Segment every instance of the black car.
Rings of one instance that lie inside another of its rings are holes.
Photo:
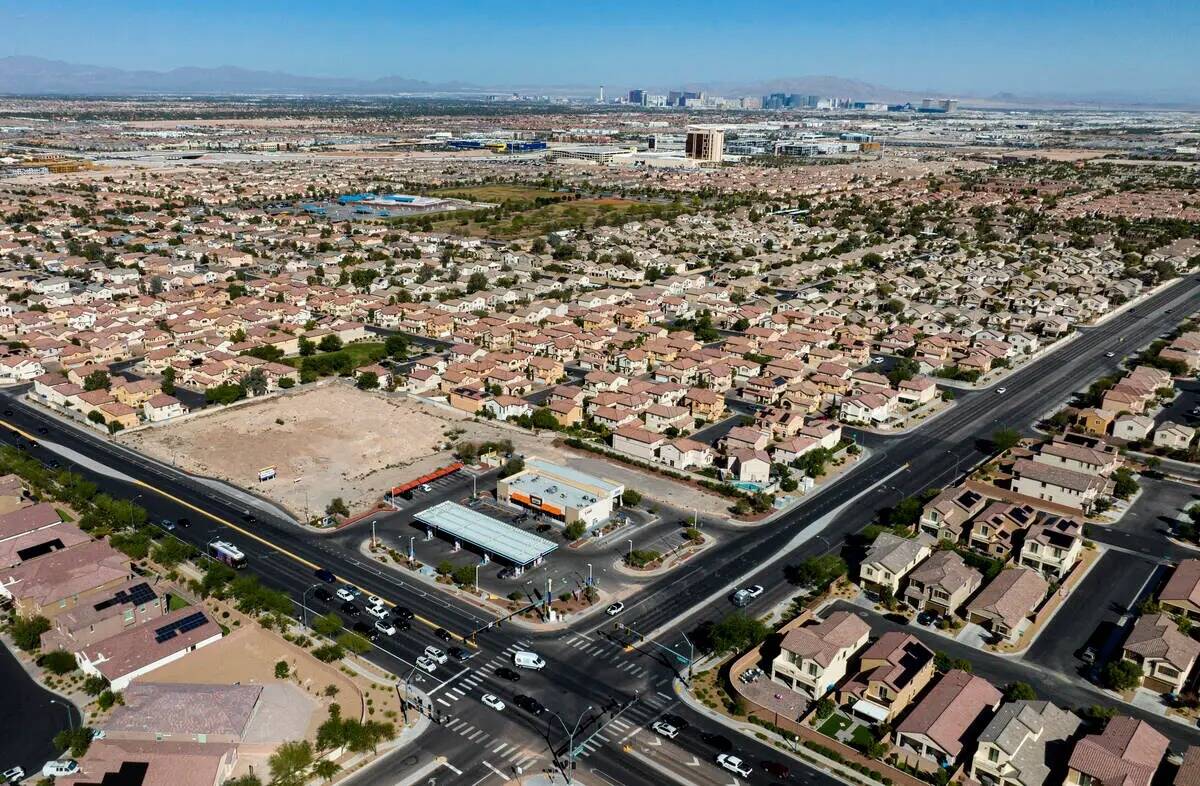
[[[360,621],[353,624],[353,631],[359,635],[371,641],[375,641],[378,637],[378,633],[374,627],[364,622]]]
[[[189,528],[191,523],[189,518],[185,517],[181,517],[177,519],[177,525],[182,528]]]
[[[687,720],[680,716],[672,713],[664,713],[660,719],[678,730],[682,731],[690,727],[690,724]]]
[[[39,426],[37,429],[37,433],[42,434],[40,435],[45,435],[49,434],[49,428],[45,426]]]
[[[414,616],[413,612],[406,607],[401,606],[397,606],[391,611],[393,618],[405,620],[412,620]]]
[[[779,762],[770,760],[762,760],[759,767],[773,777],[781,779],[788,779],[790,776],[790,769],[785,765]]]
[[[333,596],[329,591],[319,586],[314,592],[314,596],[319,602],[326,603],[330,602],[333,598]]]
[[[513,698],[514,704],[535,716],[539,716],[545,712],[545,707],[532,697],[524,694],[520,694]]]
[[[728,752],[732,750],[734,746],[731,740],[727,737],[721,734],[704,732],[700,734],[701,740],[711,747],[723,752]]]
[[[315,577],[327,583],[332,583],[336,581],[335,575],[329,570],[323,568],[319,568],[314,571]]]
[[[446,642],[452,641],[453,636],[445,629],[440,627],[436,629],[435,634],[438,638]]]
[[[449,656],[461,662],[473,658],[475,654],[461,647],[453,646],[448,649]]]
[[[520,681],[521,675],[509,667],[500,667],[495,670],[494,674],[499,678],[514,682]]]
[[[399,631],[406,631],[411,629],[411,623],[406,619],[397,619],[393,617],[390,623]]]
[[[341,611],[351,617],[358,617],[361,613],[360,608],[352,602],[346,601],[341,606]]]
[[[5,409],[4,411],[4,415],[7,416],[12,416],[13,414],[13,410],[11,409]]]

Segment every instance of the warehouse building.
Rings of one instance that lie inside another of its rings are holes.
[[[534,456],[525,461],[525,470],[497,481],[497,498],[569,524],[580,521],[590,528],[606,522],[611,516],[614,506],[619,505],[625,487],[621,484],[556,465]]]

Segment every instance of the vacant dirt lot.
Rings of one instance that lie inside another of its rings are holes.
[[[285,395],[208,412],[186,420],[129,434],[124,441],[133,448],[197,474],[220,478],[260,493],[284,505],[296,516],[320,516],[329,500],[341,496],[353,510],[371,505],[390,487],[452,461],[450,451],[439,449],[446,441],[444,433],[458,423],[454,413],[427,408],[412,399],[360,391],[347,384],[332,382]],[[275,465],[277,478],[259,483],[259,469]]]

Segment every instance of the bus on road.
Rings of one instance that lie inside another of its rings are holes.
[[[218,540],[210,543],[208,546],[208,551],[210,556],[236,569],[240,569],[246,567],[247,561],[243,552],[235,546],[227,542]]]

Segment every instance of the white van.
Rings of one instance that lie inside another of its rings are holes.
[[[517,651],[513,653],[513,662],[515,666],[522,668],[534,670],[540,670],[544,668],[546,664],[544,660],[536,653],[529,651]]]

